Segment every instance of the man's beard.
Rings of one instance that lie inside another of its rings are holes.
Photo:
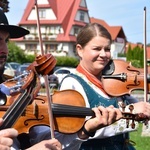
[[[7,60],[7,56],[5,55],[0,55],[0,70],[2,67],[3,69],[5,65]]]
[[[5,69],[5,67],[1,68],[0,69],[0,78],[3,74]]]
[[[5,55],[0,55],[0,75],[2,75],[4,71],[6,62],[7,60],[7,56]]]

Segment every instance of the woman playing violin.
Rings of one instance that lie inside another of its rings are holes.
[[[77,38],[77,46],[76,46],[78,54],[80,58],[80,63],[78,67],[77,66],[77,71],[75,75],[70,75],[63,79],[60,90],[68,89],[72,89],[77,91],[82,94],[86,102],[86,106],[91,108],[96,115],[92,117],[88,117],[83,126],[77,133],[66,135],[68,134],[63,134],[55,131],[55,137],[61,142],[63,150],[79,150],[81,146],[81,149],[88,150],[93,150],[105,148],[108,144],[110,142],[109,149],[114,149],[114,146],[119,148],[121,150],[124,143],[124,135],[120,135],[116,137],[116,139],[121,139],[121,144],[112,140],[115,138],[113,136],[111,139],[106,137],[109,137],[121,133],[116,125],[108,126],[110,125],[118,120],[122,117],[121,111],[116,107],[118,106],[116,98],[110,98],[105,92],[102,88],[102,85],[100,81],[102,69],[106,66],[110,59],[110,51],[111,37],[109,33],[106,29],[101,26],[97,24],[89,24],[81,30]],[[39,140],[51,138],[49,132],[49,127],[41,127],[43,126],[35,128],[35,132],[39,132],[37,139],[35,134],[33,134],[32,138],[36,144]],[[97,141],[97,143],[91,143],[91,141]],[[80,146],[82,143],[86,145]],[[107,143],[107,139],[110,140]],[[104,139],[102,141],[99,139]],[[105,145],[103,144],[105,140]],[[110,141],[112,141],[112,145]]]
[[[112,39],[110,33],[102,26],[96,23],[92,23],[87,25],[81,29],[77,37],[76,49],[80,59],[80,62],[76,69],[76,72],[65,77],[61,84],[60,90],[68,89],[72,89],[76,90],[82,94],[86,102],[87,107],[95,108],[97,106],[102,106],[106,107],[111,106],[112,109],[119,108],[120,104],[124,103],[128,104],[125,110],[128,111],[130,103],[133,103],[135,113],[143,113],[149,117],[150,117],[150,104],[145,102],[139,102],[134,98],[125,96],[122,100],[121,97],[110,97],[105,91],[102,84],[101,79],[103,69],[107,65],[111,58],[111,51],[110,53]],[[126,120],[121,119],[113,124],[103,128],[94,127],[90,130],[86,125],[85,127],[87,131],[83,132],[90,137],[85,140],[80,147],[81,142],[75,142],[77,148],[77,143],[81,150],[103,150],[101,149],[110,150],[126,150],[130,148],[133,149],[135,148],[129,143],[129,132],[135,130],[130,127],[126,129]],[[86,123],[91,123],[88,117]],[[135,126],[135,129],[137,129],[138,122]],[[113,89],[113,84],[112,87]],[[122,87],[117,87],[120,88]],[[74,148],[69,148],[72,149]]]

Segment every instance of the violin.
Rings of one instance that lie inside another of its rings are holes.
[[[54,118],[55,130],[56,130],[63,133],[74,133],[78,131],[83,125],[85,121],[85,116],[92,116],[95,114],[90,109],[83,107],[85,106],[85,102],[81,94],[74,90],[66,90],[62,91],[55,91],[55,94],[52,95],[52,101],[53,99],[52,107]],[[25,132],[29,132],[29,131],[33,126],[40,125],[44,125],[48,126],[50,125],[49,121],[48,110],[48,105],[47,98],[46,96],[38,95],[30,105],[28,105],[13,127],[17,129],[19,133]],[[9,109],[9,106],[2,106],[4,107],[0,107],[0,114]]]
[[[131,63],[129,63],[123,60],[115,59],[113,60],[111,60],[104,70],[102,77],[102,81],[103,87],[106,92],[107,93],[111,96],[119,96],[127,94],[132,94],[130,93],[134,90],[144,90],[144,70],[141,68],[137,68],[132,66]],[[150,76],[148,75],[147,74],[148,87],[148,91],[150,91]]]
[[[78,92],[74,90],[64,90],[60,91],[55,91],[53,95],[52,96],[52,109],[54,117],[54,129],[59,132],[66,134],[70,134],[75,133],[81,129],[84,124],[86,115],[87,116],[93,116],[95,115],[91,108],[86,108],[85,106],[85,102],[83,96]],[[24,133],[22,132],[28,133],[32,127],[36,126],[41,125],[49,126],[50,125],[49,121],[48,110],[47,96],[38,95],[31,104],[28,105],[13,127],[18,130],[19,133]],[[127,113],[128,112],[122,112],[123,117],[121,118],[123,119],[132,120],[131,127],[134,129],[135,125],[134,121],[143,121],[147,122],[148,121],[148,117],[141,113],[142,114],[132,114],[131,112]],[[0,107],[0,114],[3,114],[10,107],[6,106],[2,106],[4,107]],[[127,124],[127,127],[129,127],[129,124]]]

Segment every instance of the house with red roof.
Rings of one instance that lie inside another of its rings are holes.
[[[76,55],[75,50],[76,36],[80,28],[82,28],[86,24],[90,22],[87,6],[86,1],[84,0],[38,0],[38,11],[40,23],[40,27],[41,33],[44,52],[45,53],[50,53],[54,55],[55,56],[72,56]],[[36,12],[35,5],[33,0],[29,0],[21,20],[18,25],[27,28],[30,32],[31,33],[23,38],[13,40],[18,44],[16,45],[20,46],[26,53],[31,54],[41,54],[41,48],[39,42],[39,35],[37,25],[37,17]]]
[[[29,0],[21,20],[18,25],[28,29],[30,32],[30,34],[25,36],[25,37],[13,40],[19,46],[28,54],[41,54],[41,49],[43,49],[45,53],[50,53],[56,56],[70,56],[77,57],[76,50],[76,36],[81,28],[87,24],[91,22],[95,22],[99,23],[108,29],[111,34],[113,42],[111,47],[112,57],[117,58],[117,53],[123,53],[125,50],[126,38],[123,30],[121,26],[109,26],[105,21],[98,19],[89,17],[88,9],[87,7],[86,0],[38,0],[38,10],[40,26],[42,45],[39,43],[39,34],[37,24],[37,14],[34,0]]]

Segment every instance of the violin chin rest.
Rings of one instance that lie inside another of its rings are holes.
[[[113,74],[113,73],[115,70],[115,66],[113,60],[111,59],[107,65],[105,67],[102,72],[102,75],[109,75]]]

